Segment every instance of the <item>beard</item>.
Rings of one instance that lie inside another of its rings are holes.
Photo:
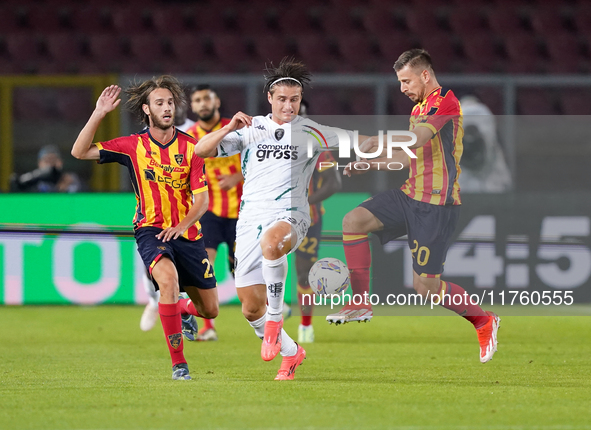
[[[151,119],[154,127],[157,128],[164,130],[168,130],[170,128],[174,125],[174,113],[172,116],[171,120],[169,124],[166,124],[159,119],[156,115],[152,114],[151,115],[150,117]]]
[[[210,121],[215,115],[216,112],[215,109],[212,109],[212,110],[203,115],[201,115],[197,114],[198,120],[200,120],[206,122]]]

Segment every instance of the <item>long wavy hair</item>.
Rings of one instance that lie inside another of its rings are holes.
[[[149,103],[149,95],[155,90],[159,88],[168,89],[172,94],[175,105],[181,107],[186,105],[186,97],[180,82],[175,77],[168,75],[161,75],[163,76],[153,78],[140,83],[134,82],[125,91],[129,98],[126,104],[128,110],[138,117],[139,121],[149,127],[149,116],[143,111],[142,106]]]

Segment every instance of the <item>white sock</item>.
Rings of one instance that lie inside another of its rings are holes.
[[[249,323],[254,329],[256,336],[257,336],[262,340],[264,337],[264,328],[266,320],[266,315],[265,313],[262,317],[255,321],[249,321]]]
[[[143,278],[143,285],[145,290],[148,295],[149,301],[149,305],[153,308],[157,309],[160,296],[160,292],[155,290],[154,285],[145,272],[144,271]]]
[[[297,350],[297,345],[295,341],[282,329],[282,341],[280,354],[283,356],[292,356],[296,354]]]
[[[267,298],[268,304],[267,313],[269,320],[277,322],[281,320],[284,300],[284,291],[288,268],[287,256],[285,255],[275,260],[269,260],[263,257],[262,262],[262,274],[267,287]]]
[[[282,329],[282,344],[280,354],[283,356],[292,356],[296,354],[297,350],[297,345],[293,339]],[[249,321],[249,323],[254,329],[256,335],[262,340],[264,337],[264,330],[266,319],[266,314],[262,316],[262,317],[255,321]]]

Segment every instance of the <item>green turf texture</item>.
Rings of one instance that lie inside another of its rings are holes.
[[[280,364],[278,358],[268,364],[260,359],[260,343],[236,306],[222,307],[217,323],[219,342],[185,343],[185,353],[194,381],[171,381],[170,361],[159,322],[152,331],[145,333],[138,328],[142,307],[101,306],[97,307],[0,307],[0,429],[255,429],[288,428],[327,429],[591,429],[591,317],[503,317],[499,334],[500,346],[494,360],[484,365],[479,362],[476,335],[471,325],[460,317],[378,317],[369,323],[329,326],[321,316],[315,320],[316,343],[305,345],[308,357],[296,373],[296,381],[272,381]],[[284,325],[289,334],[297,335],[298,316],[290,318]]]

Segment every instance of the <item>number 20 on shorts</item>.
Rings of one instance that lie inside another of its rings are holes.
[[[419,247],[417,239],[412,242],[414,243],[415,247],[411,249],[411,251],[419,266],[425,266],[428,262],[430,254],[430,251],[428,247],[424,246]]]

